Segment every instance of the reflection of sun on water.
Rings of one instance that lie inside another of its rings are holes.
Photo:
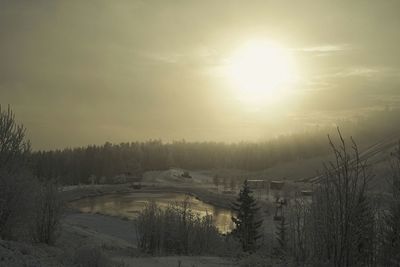
[[[262,105],[264,103],[273,103],[283,98],[290,86],[296,79],[296,73],[293,59],[288,50],[274,44],[260,41],[258,42],[250,42],[238,50],[228,59],[227,74],[228,78],[232,84],[236,91],[238,99],[245,104],[255,107]]]
[[[214,225],[218,228],[220,232],[225,233],[233,229],[233,225],[231,219],[232,214],[230,210],[218,208],[199,200],[194,197],[185,194],[173,193],[134,193],[136,194],[107,195],[90,198],[86,198],[75,201],[71,203],[71,206],[78,209],[82,212],[89,213],[98,213],[115,216],[125,217],[131,219],[136,218],[139,212],[145,208],[152,200],[163,210],[172,204],[176,204],[180,205],[182,201],[187,200],[189,204],[189,209],[201,216],[212,215],[214,220]]]

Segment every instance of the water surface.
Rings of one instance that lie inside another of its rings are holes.
[[[225,233],[233,229],[233,225],[231,220],[232,212],[229,210],[213,206],[186,194],[180,193],[156,193],[134,192],[136,193],[124,194],[114,194],[85,198],[71,202],[71,206],[85,213],[98,213],[115,216],[126,217],[133,220],[137,215],[149,202],[154,201],[162,208],[164,208],[171,204],[182,202],[186,199],[188,201],[193,212],[198,213],[202,216],[209,214],[213,215],[215,225],[221,232]]]

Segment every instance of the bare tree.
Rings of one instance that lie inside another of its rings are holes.
[[[288,236],[287,238],[288,232],[288,225],[285,216],[282,216],[281,220],[277,223],[276,228],[275,237],[277,242],[277,246],[275,248],[275,253],[283,263],[286,261],[286,257],[288,250]]]
[[[16,123],[14,114],[9,106],[6,111],[0,110],[0,237],[9,239],[14,238],[20,238],[16,235],[24,235],[24,238],[33,239],[38,242],[51,243],[55,241],[55,234],[58,227],[61,215],[63,211],[57,186],[51,182],[39,183],[36,178],[32,176],[29,170],[28,161],[30,153],[30,144],[25,137],[25,127]]]
[[[11,228],[16,226],[17,217],[23,214],[31,202],[27,198],[31,197],[30,186],[30,181],[26,179],[27,173],[26,174],[27,157],[30,150],[30,144],[25,138],[25,129],[23,125],[18,125],[15,120],[15,116],[10,107],[5,111],[0,108],[0,236],[4,238],[10,238],[12,234]]]
[[[372,266],[374,263],[374,253],[373,249],[374,235],[374,216],[370,201],[366,194],[368,183],[372,175],[368,170],[366,162],[361,160],[359,156],[359,151],[357,146],[353,139],[350,140],[352,145],[350,151],[339,130],[338,129],[339,141],[339,145],[335,145],[329,137],[330,144],[336,160],[326,165],[323,178],[317,186],[312,201],[311,208],[311,212],[313,227],[313,253],[315,257],[320,263],[327,262],[334,266]]]
[[[292,257],[297,266],[300,266],[310,259],[310,255],[312,254],[311,249],[312,248],[311,243],[313,232],[310,213],[310,203],[309,199],[300,195],[301,194],[296,194],[295,198],[287,204],[289,204],[286,215],[288,222],[288,252]]]
[[[26,128],[21,124],[17,124],[14,113],[8,105],[7,110],[2,110],[0,105],[0,170],[5,170],[9,171],[17,169],[15,168],[21,169],[21,163],[25,163],[26,159],[26,155],[30,152],[30,142],[25,138],[25,134]]]
[[[399,255],[400,247],[400,141],[394,153],[392,153],[391,167],[392,173],[391,181],[392,187],[392,197],[391,202],[388,209],[387,214],[385,214],[385,225],[382,249],[382,264],[386,266],[400,266],[400,253]]]

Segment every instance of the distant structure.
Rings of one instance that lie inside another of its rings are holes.
[[[275,211],[272,218],[276,221],[280,221],[284,216],[284,208],[287,204],[288,200],[284,196],[285,180],[270,180],[252,179],[247,181],[248,185],[258,199],[258,200],[265,199],[275,204]],[[301,194],[308,196],[313,193],[310,191],[305,191]]]
[[[272,180],[271,182],[270,180],[268,191],[268,198],[271,199],[271,198],[276,199],[276,198],[281,196],[285,185],[285,182],[281,180]]]
[[[276,221],[281,221],[284,215],[284,208],[287,204],[287,200],[283,197],[283,190],[285,185],[285,181],[279,180],[272,180],[269,185],[268,199],[274,201],[275,203],[275,209],[274,220]]]
[[[304,201],[308,202],[309,203],[313,202],[312,201],[312,197],[314,192],[311,190],[302,190],[300,193],[300,194]]]
[[[264,180],[257,179],[253,179],[251,180],[247,180],[248,186],[253,190],[266,189],[267,187],[267,182]]]
[[[264,193],[267,194],[268,192],[268,190],[267,181],[259,179],[250,179],[252,180],[247,180],[248,185],[251,190],[255,193],[259,200],[261,200],[261,198]]]
[[[302,196],[307,197],[311,197],[313,195],[313,191],[311,190],[302,190],[301,193]]]

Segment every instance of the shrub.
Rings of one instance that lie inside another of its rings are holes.
[[[56,237],[60,223],[60,220],[64,210],[64,204],[60,197],[59,191],[57,185],[49,180],[48,182],[41,184],[38,188],[36,193],[35,210],[32,233],[34,241],[43,243],[52,244],[55,242]]]
[[[10,108],[6,110],[2,110],[0,105],[0,238],[11,239],[16,238],[16,233],[21,232],[20,230],[25,228],[20,226],[27,221],[27,216],[30,214],[33,195],[32,190],[34,181],[27,171],[27,161],[30,150],[30,144],[25,137],[25,129],[23,125],[17,124],[14,114]]]
[[[147,253],[156,254],[181,254],[185,255],[194,254],[198,255],[203,254],[215,254],[220,248],[224,246],[224,240],[223,236],[219,234],[218,229],[214,226],[212,216],[208,215],[202,217],[191,210],[187,201],[180,204],[171,205],[163,210],[154,203],[150,203],[139,215],[135,223],[138,240],[138,245],[141,250]]]
[[[29,231],[24,231],[29,228],[30,219],[34,212],[35,194],[35,189],[37,185],[36,181],[29,174],[23,173],[12,173],[5,171],[0,171],[0,238],[7,239],[23,239],[28,238]]]

